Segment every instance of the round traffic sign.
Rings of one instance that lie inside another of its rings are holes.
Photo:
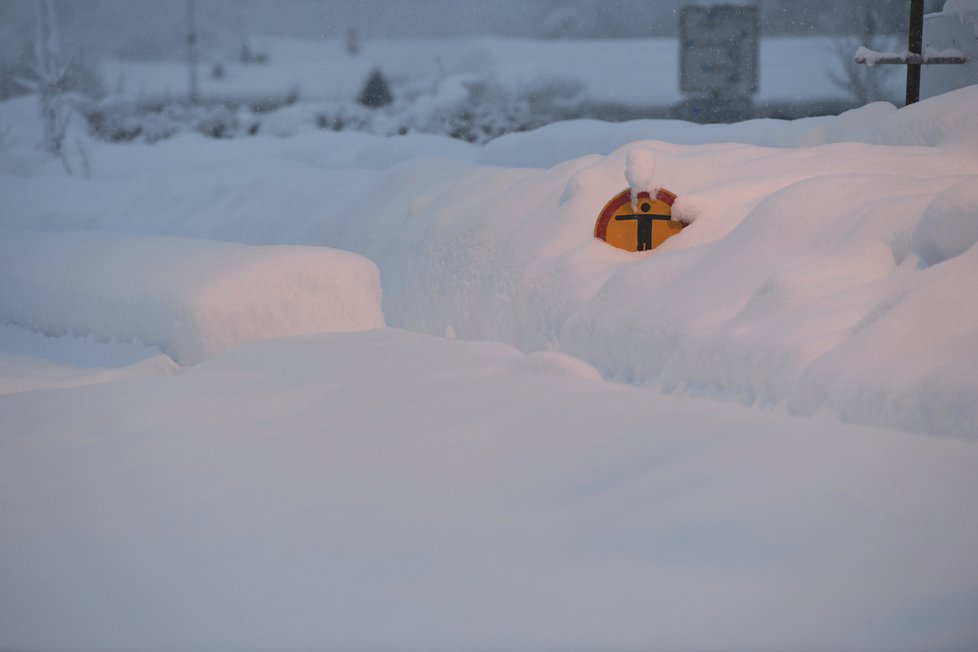
[[[630,189],[625,189],[609,201],[602,210],[595,224],[594,235],[615,247],[629,251],[644,251],[653,249],[670,237],[678,233],[685,225],[682,221],[672,220],[672,206],[676,198],[676,194],[664,189],[659,189],[654,198],[647,192],[643,191],[638,194],[636,202],[632,203]]]

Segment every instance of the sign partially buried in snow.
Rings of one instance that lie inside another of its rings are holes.
[[[632,199],[633,190],[629,187],[615,196],[604,206],[595,224],[594,235],[615,247],[629,251],[644,251],[653,249],[670,237],[680,232],[685,224],[672,218],[672,206],[676,198],[676,194],[664,189],[657,189],[654,196],[647,191],[637,192],[634,203]]]

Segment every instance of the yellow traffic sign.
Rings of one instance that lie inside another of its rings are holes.
[[[685,224],[672,218],[672,206],[676,198],[676,194],[664,189],[659,189],[654,198],[646,191],[640,192],[634,205],[631,200],[631,189],[625,189],[609,201],[602,210],[595,224],[594,235],[615,247],[629,251],[644,251],[654,249],[667,239],[681,231]]]

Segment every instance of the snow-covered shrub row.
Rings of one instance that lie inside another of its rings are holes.
[[[54,336],[74,335],[102,340],[134,341],[156,346],[180,364],[193,364],[233,346],[261,339],[333,331],[354,331],[384,327],[377,268],[369,261],[352,253],[316,247],[256,247],[192,239],[125,234],[4,232],[0,240],[0,321]]]
[[[490,79],[474,76],[458,76],[442,80],[433,92],[414,89],[388,106],[369,109],[353,101],[305,102],[297,104],[298,96],[293,92],[281,97],[262,98],[212,97],[198,105],[189,105],[184,98],[161,98],[137,101],[117,100],[85,104],[80,107],[92,134],[98,139],[119,142],[138,140],[153,143],[191,130],[214,138],[232,138],[261,134],[287,136],[314,128],[335,131],[350,131],[389,135],[412,133],[439,134],[470,142],[483,143],[508,133],[521,132],[554,122],[584,110],[576,99],[580,84],[555,78],[536,82],[517,93]]]
[[[208,98],[197,104],[189,104],[185,98],[170,98],[164,97],[137,101],[111,100],[100,102],[82,102],[77,109],[84,117],[93,136],[99,139],[114,142],[129,142],[137,139],[151,143],[166,139],[186,131],[193,131],[215,138],[228,138],[256,134],[259,128],[258,116],[295,104],[299,96],[294,91],[282,96],[246,98],[238,97]]]
[[[461,75],[441,80],[433,94],[423,94],[412,99],[391,116],[400,130],[445,135],[470,142],[485,143],[507,133],[520,133],[573,116],[578,116],[587,109],[580,99],[581,85],[578,81],[554,77],[545,77],[516,91],[491,78],[468,75]]]

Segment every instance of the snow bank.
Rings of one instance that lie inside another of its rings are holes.
[[[52,335],[92,336],[102,339],[134,340],[156,346],[180,364],[192,364],[235,345],[260,339],[340,330],[351,331],[383,327],[378,273],[374,265],[362,257],[345,252],[309,247],[256,247],[197,240],[116,234],[4,232],[0,242],[0,321]]]
[[[978,437],[978,381],[972,371],[978,363],[978,306],[969,298],[972,284],[978,281],[978,177],[925,180],[913,177],[851,174],[822,176],[795,183],[766,197],[725,239],[633,266],[613,274],[591,301],[569,318],[561,332],[561,348],[595,362],[605,373],[629,381],[653,381],[669,389],[732,398],[747,404],[786,404],[804,415],[826,408],[851,420]],[[823,197],[845,197],[844,208],[832,216]]]
[[[783,405],[805,414],[824,408],[857,421],[974,437],[978,434],[978,379],[968,369],[978,365],[978,311],[965,295],[978,281],[971,235],[978,217],[970,189],[978,182],[978,163],[969,151],[840,144],[801,150],[774,150],[740,145],[683,147],[642,140],[603,158],[584,158],[547,170],[486,170],[471,174],[449,192],[417,200],[404,217],[378,218],[374,239],[341,241],[378,261],[385,281],[385,312],[392,324],[439,335],[450,325],[460,338],[505,340],[526,350],[557,349],[585,359],[609,377],[761,405]],[[605,201],[624,187],[628,156],[638,148],[655,152],[657,184],[679,193],[675,211],[693,224],[652,255],[628,255],[591,239],[592,224]],[[956,337],[933,337],[944,318],[953,320]],[[392,175],[394,190],[409,184],[406,170]],[[900,337],[882,337],[891,327]]]
[[[364,254],[381,269],[387,323],[431,334],[507,342],[527,351],[557,350],[579,357],[614,379],[811,413],[825,409],[857,421],[974,437],[978,428],[978,380],[966,370],[978,357],[978,317],[959,293],[978,282],[973,260],[974,201],[969,189],[977,177],[978,87],[971,87],[900,109],[877,103],[835,118],[714,125],[646,121],[615,126],[577,121],[500,139],[482,149],[433,146],[440,159],[418,159],[427,142],[338,134],[216,143],[199,138],[181,138],[153,147],[98,146],[91,180],[64,177],[55,167],[38,176],[0,175],[0,226],[132,230],[258,243],[322,244]],[[629,255],[593,239],[593,224],[604,203],[628,185],[629,156],[636,184],[665,187],[678,194],[674,214],[692,224],[652,254]],[[954,332],[936,341],[934,319],[954,314]],[[619,138],[627,144],[607,153]]]
[[[976,137],[975,114],[978,109],[978,84],[944,94],[899,110],[889,103],[877,102],[834,116],[806,118],[792,121],[768,119],[751,120],[733,124],[713,124],[701,125],[674,120],[642,120],[616,124],[587,120],[578,120],[552,124],[527,133],[508,134],[490,142],[483,149],[476,160],[483,164],[535,167],[551,167],[561,162],[590,154],[607,154],[631,142],[650,139],[679,144],[741,143],[770,147],[812,147],[829,143],[858,142],[894,146],[915,146],[961,148],[973,146]]]

